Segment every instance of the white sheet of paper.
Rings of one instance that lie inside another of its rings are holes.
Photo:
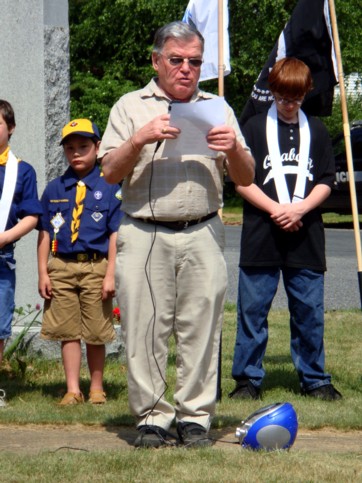
[[[218,97],[213,99],[189,103],[173,103],[171,107],[171,112],[170,125],[177,127],[182,131],[176,139],[166,140],[163,152],[163,156],[167,157],[171,156],[192,155],[203,155],[214,156],[216,153],[208,148],[206,137],[209,130],[213,127],[225,124],[225,106],[223,97]]]

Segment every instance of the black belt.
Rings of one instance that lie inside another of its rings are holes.
[[[217,215],[217,212],[214,212],[200,218],[187,221],[160,221],[149,218],[137,218],[137,220],[147,223],[167,228],[171,230],[177,231],[181,231],[187,229],[188,227],[196,225],[206,221],[213,218]]]
[[[105,258],[105,257],[106,256],[96,252],[84,252],[80,253],[55,253],[54,256],[67,260],[73,260],[71,261],[81,262],[94,261],[99,260]]]

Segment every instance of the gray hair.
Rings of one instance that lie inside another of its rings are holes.
[[[174,39],[189,40],[195,37],[195,36],[199,38],[203,53],[204,47],[204,39],[200,32],[193,26],[181,21],[174,21],[164,26],[159,28],[156,32],[154,40],[153,51],[159,54],[161,53],[166,42],[170,38]]]

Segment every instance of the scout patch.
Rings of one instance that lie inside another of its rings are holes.
[[[56,212],[58,213],[52,218],[50,222],[54,229],[53,239],[51,245],[51,251],[54,256],[57,252],[58,248],[58,242],[56,238],[57,234],[58,233],[60,228],[65,222],[65,221],[60,212]]]
[[[93,219],[93,220],[97,222],[100,221],[103,217],[102,213],[98,212],[94,212],[91,216]]]
[[[58,232],[60,227],[65,223],[65,221],[60,212],[57,212],[55,216],[52,218],[50,222],[54,229],[54,231],[56,231]]]

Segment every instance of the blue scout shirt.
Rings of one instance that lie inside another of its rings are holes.
[[[86,186],[86,194],[83,212],[81,216],[78,239],[72,244],[71,239],[71,230],[72,212],[75,204],[76,186],[79,179],[70,166],[63,175],[51,181],[45,189],[41,199],[44,213],[39,224],[39,228],[48,232],[51,240],[54,240],[54,227],[59,227],[55,237],[58,242],[57,253],[62,254],[67,254],[89,252],[96,252],[104,256],[108,255],[109,236],[118,230],[123,213],[120,209],[121,203],[121,190],[119,185],[109,185],[100,173],[99,166],[95,165],[94,169],[82,180]]]
[[[42,215],[42,207],[38,198],[36,176],[34,168],[28,163],[21,160],[18,165],[18,172],[14,195],[9,214],[6,230],[8,230],[15,226],[18,222],[18,220],[30,215]],[[0,165],[0,196],[2,195],[5,173],[5,165]],[[8,245],[2,249],[7,251],[7,248],[12,248],[12,245]]]

